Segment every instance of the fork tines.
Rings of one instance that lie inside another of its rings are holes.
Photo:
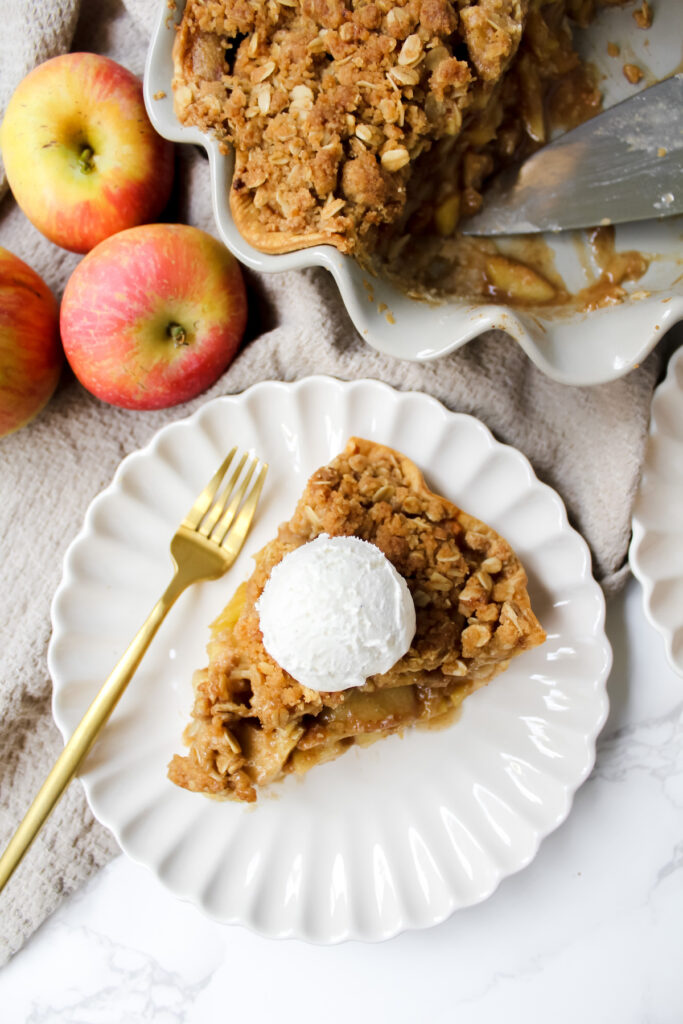
[[[229,453],[204,490],[200,494],[183,522],[184,526],[197,532],[218,544],[223,543],[231,526],[235,524],[233,529],[245,534],[251,522],[264,482],[268,467],[255,456],[250,457],[248,453],[242,455],[222,490],[221,486],[237,454],[235,446]],[[247,495],[247,489],[259,465],[260,469],[252,487]]]

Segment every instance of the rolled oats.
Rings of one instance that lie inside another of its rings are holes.
[[[260,113],[264,115],[268,113],[270,106],[272,91],[270,86],[266,84],[259,91],[257,95],[257,103]]]
[[[381,156],[381,164],[384,169],[391,172],[399,170],[410,162],[410,155],[407,149],[401,147],[397,147],[383,152]]]
[[[373,129],[371,126],[364,124],[360,124],[355,127],[355,135],[365,143],[369,144],[373,141],[374,133]]]
[[[391,69],[388,73],[389,79],[401,86],[413,86],[418,84],[420,79],[420,72],[416,69],[398,66]]]
[[[256,84],[260,83],[272,75],[275,70],[276,66],[273,61],[267,61],[264,65],[254,70],[251,77],[253,83]]]
[[[398,56],[398,64],[405,66],[413,65],[419,60],[422,54],[422,42],[418,34],[411,34],[405,41],[402,46]],[[413,84],[417,84],[419,80],[419,75],[417,79]]]
[[[301,84],[294,86],[291,92],[290,110],[310,111],[313,107],[314,97],[313,91],[309,86]]]

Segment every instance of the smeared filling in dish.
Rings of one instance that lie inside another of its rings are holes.
[[[553,127],[570,128],[600,110],[601,96],[593,74],[573,50],[571,20],[585,25],[594,14],[595,0],[268,0],[188,0],[174,47],[174,103],[180,120],[214,134],[221,144],[234,146],[236,163],[229,201],[237,227],[249,242],[265,252],[280,253],[322,243],[332,244],[416,295],[453,294],[534,305],[562,304],[572,299],[551,270],[500,252],[492,241],[465,238],[457,232],[461,218],[480,209],[485,179],[502,167],[525,156],[546,141]],[[640,276],[648,266],[643,257],[621,263],[600,293],[600,304],[621,300],[623,282]]]
[[[214,623],[208,650],[208,667],[195,673],[192,718],[185,732],[188,754],[172,758],[168,778],[184,788],[217,797],[255,801],[257,790],[292,772],[300,773],[339,756],[355,744],[365,745],[416,724],[446,722],[465,697],[507,668],[513,657],[542,643],[546,636],[531,607],[524,568],[508,543],[490,527],[429,490],[417,466],[397,451],[370,441],[352,437],[343,453],[312,475],[291,519],[280,527],[278,535],[255,556],[255,570]],[[390,668],[342,691],[322,692],[301,684],[267,652],[260,623],[259,602],[274,568],[293,551],[326,534],[328,538],[355,537],[376,546],[406,583],[415,607],[415,630],[409,649]]]

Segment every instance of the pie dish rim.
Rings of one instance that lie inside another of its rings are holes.
[[[596,385],[618,379],[640,365],[669,328],[683,317],[683,293],[661,296],[656,293],[642,300],[571,315],[561,309],[555,317],[540,321],[536,311],[476,301],[456,300],[437,305],[410,299],[386,281],[370,277],[352,257],[340,253],[331,245],[317,245],[281,254],[263,253],[247,243],[235,226],[229,203],[229,187],[234,163],[233,154],[222,155],[217,142],[195,128],[183,127],[174,113],[172,88],[174,24],[181,19],[186,0],[177,0],[172,11],[160,0],[157,18],[147,55],[143,87],[148,115],[158,133],[171,141],[201,146],[209,158],[213,215],[220,239],[243,264],[256,272],[277,273],[320,266],[332,274],[350,317],[363,339],[378,352],[411,361],[430,361],[454,352],[489,329],[499,329],[513,337],[536,366],[545,374],[559,383],[576,386]],[[683,217],[670,219],[683,223]]]

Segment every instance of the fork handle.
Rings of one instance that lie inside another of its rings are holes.
[[[176,573],[168,587],[103,685],[65,746],[0,859],[0,892],[9,879],[72,778],[117,704],[167,613],[178,597],[191,581],[182,578]]]

